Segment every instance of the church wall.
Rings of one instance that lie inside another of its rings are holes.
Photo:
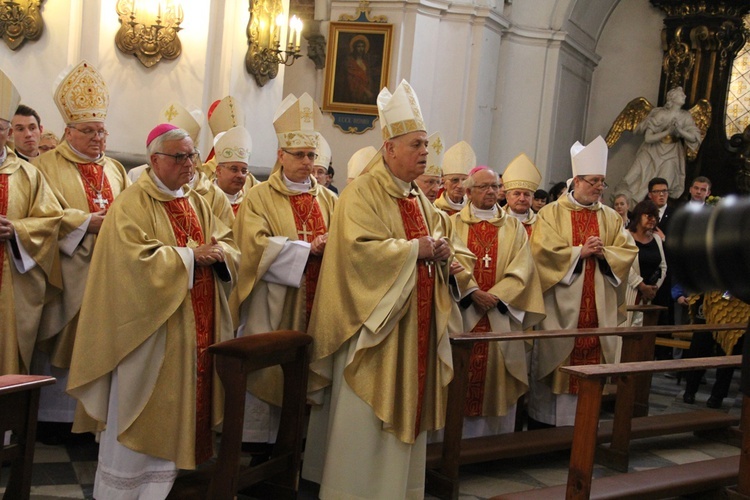
[[[648,0],[630,0],[620,2],[612,13],[602,31],[596,47],[597,54],[602,58],[593,75],[585,138],[588,142],[598,135],[605,136],[615,119],[630,100],[640,96],[646,97],[652,104],[657,105],[662,56],[660,35],[663,24],[663,13],[651,5]],[[625,131],[619,141],[609,152],[607,181],[611,188],[604,194],[607,200],[614,195],[613,188],[630,168],[643,137]]]
[[[58,75],[67,67],[85,58],[98,68],[109,86],[111,101],[107,122],[110,133],[107,148],[111,153],[145,154],[144,141],[149,129],[160,121],[159,112],[169,100],[176,100],[189,107],[193,106],[206,111],[212,101],[230,94],[238,98],[244,108],[247,126],[254,138],[252,165],[273,165],[276,142],[272,127],[273,114],[282,97],[283,69],[279,79],[260,89],[244,68],[244,56],[247,45],[245,30],[249,16],[247,0],[187,0],[183,2],[185,16],[180,35],[182,53],[177,59],[170,61],[164,59],[151,68],[143,67],[134,56],[123,54],[115,46],[114,37],[120,25],[115,10],[115,0],[57,0],[43,3],[42,11],[45,27],[41,40],[27,42],[16,52],[0,46],[0,64],[21,91],[23,102],[40,111],[44,126],[59,135],[65,125],[52,99],[53,88]],[[204,122],[200,148],[207,152],[211,147],[207,122]]]

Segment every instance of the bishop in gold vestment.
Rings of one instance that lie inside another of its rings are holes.
[[[447,327],[452,301],[448,287],[452,250],[444,220],[412,181],[424,171],[427,152],[427,136],[414,91],[403,81],[392,95],[384,88],[377,99],[384,135],[383,157],[345,188],[335,211],[308,333],[314,337],[312,390],[331,384],[328,424],[310,428],[308,435],[326,432],[320,498],[423,498],[427,432],[444,426],[448,383],[453,373]]]
[[[540,277],[547,317],[540,324],[541,329],[563,329],[609,327],[618,326],[618,307],[624,296],[617,288],[626,285],[629,270],[637,254],[637,248],[628,232],[623,228],[620,216],[612,209],[599,203],[599,198],[605,185],[607,150],[606,143],[599,137],[585,148],[577,143],[571,151],[574,175],[574,191],[541,209],[531,239],[532,252]],[[563,365],[581,365],[615,361],[617,337],[585,337],[538,340],[533,347],[529,417],[549,425],[574,425],[577,381],[561,373],[557,368]]]
[[[80,401],[88,415],[107,428],[102,434],[94,495],[99,498],[144,498],[162,498],[169,490],[178,468],[191,469],[213,456],[212,430],[222,422],[223,392],[207,349],[211,344],[232,338],[232,328],[228,305],[229,292],[236,279],[236,266],[239,256],[229,228],[219,222],[204,199],[185,185],[195,166],[185,160],[192,152],[192,140],[179,128],[162,133],[163,142],[149,149],[152,166],[114,203],[102,227],[91,267],[91,280],[85,291],[67,390]],[[119,281],[118,294],[101,294],[98,284]],[[73,430],[91,430],[82,419]],[[185,155],[181,161],[168,155]]]

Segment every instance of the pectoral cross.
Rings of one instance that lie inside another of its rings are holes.
[[[101,192],[97,192],[97,197],[92,202],[98,205],[100,209],[105,209],[109,203],[108,200],[104,199],[102,196]]]
[[[306,223],[302,223],[302,230],[298,232],[298,236],[304,241],[308,241],[308,236],[312,236],[313,232],[312,231],[308,231],[306,227]]]
[[[484,267],[489,269],[492,259],[487,252],[486,252],[484,257],[481,259],[484,263]]]

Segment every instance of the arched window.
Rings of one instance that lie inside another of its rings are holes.
[[[731,74],[727,100],[725,123],[726,133],[727,137],[731,137],[735,134],[742,133],[747,126],[750,125],[750,41],[748,41],[735,58]],[[746,28],[750,22],[750,18],[746,16],[745,21]]]

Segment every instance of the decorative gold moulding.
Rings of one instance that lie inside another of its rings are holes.
[[[36,40],[40,38],[43,30],[43,21],[40,10],[43,0],[2,0],[0,3],[0,34],[10,49],[15,50],[19,48],[25,40]]]
[[[270,80],[277,76],[279,65],[291,66],[297,58],[301,57],[300,48],[300,37],[303,23],[294,15],[291,20],[285,18],[281,0],[250,0],[250,17],[247,28],[248,49],[246,54],[245,63],[246,69],[255,79],[257,85],[262,87]],[[277,25],[281,20],[281,26]],[[285,34],[288,41],[284,39]]]
[[[176,59],[181,53],[181,43],[178,37],[178,33],[181,29],[180,25],[183,19],[183,10],[178,0],[161,0],[157,2],[142,0],[117,0],[116,9],[121,25],[115,37],[115,42],[118,49],[124,53],[135,55],[144,66],[151,67],[163,59]]]

